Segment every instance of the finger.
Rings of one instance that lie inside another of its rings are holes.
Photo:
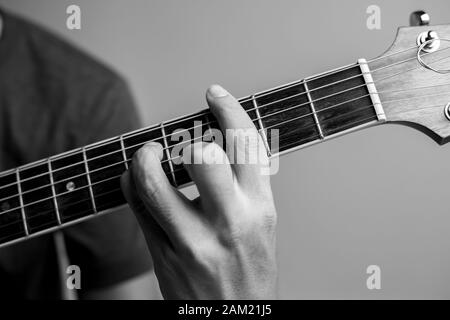
[[[263,142],[252,120],[236,99],[224,89],[217,85],[213,85],[208,90],[206,95],[211,111],[217,119],[222,130],[225,134],[227,144],[227,152],[238,180],[243,186],[252,186],[258,181],[257,176],[262,176],[262,167],[268,165],[267,151]],[[266,178],[261,179],[266,181]]]
[[[199,192],[202,206],[206,206],[206,211],[215,212],[233,202],[235,191],[235,183],[234,174],[227,157],[225,153],[221,147],[214,143],[197,142],[187,146],[183,151],[183,163],[191,178],[195,183]]]
[[[252,128],[255,128],[253,122],[236,99],[222,87],[218,85],[211,85],[206,92],[206,97],[212,113],[215,115],[222,129]]]
[[[132,177],[136,187],[137,194],[148,211],[173,242],[177,241],[183,243],[186,237],[184,231],[190,220],[190,204],[188,200],[179,193],[170,183],[161,165],[161,160],[163,156],[163,150],[161,145],[156,143],[148,143],[136,152],[133,158],[131,169]]]
[[[154,258],[159,255],[163,246],[173,247],[172,246],[171,242],[167,235],[154,219],[150,213],[146,209],[143,203],[137,195],[132,176],[128,170],[121,177],[121,188],[127,202],[134,213],[140,225],[151,253]]]

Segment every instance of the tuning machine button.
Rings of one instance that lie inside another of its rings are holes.
[[[424,26],[429,25],[430,21],[430,16],[424,11],[420,10],[418,11],[412,12],[410,15],[410,26]]]

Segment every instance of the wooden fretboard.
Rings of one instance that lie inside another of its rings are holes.
[[[208,109],[197,113],[116,137],[42,160],[0,174],[0,246],[38,235],[106,212],[125,203],[120,187],[120,176],[128,167],[134,153],[146,142],[153,141],[161,143],[165,148],[165,155],[162,164],[168,178],[174,186],[180,187],[192,181],[183,167],[170,158],[171,151],[180,141],[172,139],[175,130],[186,130],[194,137],[194,129],[205,133],[211,128],[218,128],[218,124]],[[270,155],[277,155],[318,142],[363,126],[373,125],[384,120],[380,107],[376,101],[376,96],[367,63],[361,60],[356,64],[240,99],[242,105],[265,140]],[[271,141],[275,138],[279,138],[279,148],[273,150]],[[273,135],[271,129],[278,129],[277,137]]]

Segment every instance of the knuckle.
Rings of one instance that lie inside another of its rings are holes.
[[[275,232],[277,224],[277,214],[274,205],[269,202],[260,200],[257,202],[253,201],[245,206],[240,205],[240,207],[246,209],[237,211],[239,213],[232,217],[228,222],[223,235],[222,241],[230,246],[245,241],[249,235],[262,230],[262,234],[271,233]]]
[[[237,214],[231,214],[224,218],[219,221],[220,227],[216,229],[220,230],[218,234],[218,238],[220,242],[223,246],[228,248],[235,247],[246,239],[247,236],[257,224],[256,223],[252,208],[245,208],[245,205],[240,204],[235,207],[240,207],[242,210],[234,210],[238,208],[229,208],[229,211],[235,212]]]

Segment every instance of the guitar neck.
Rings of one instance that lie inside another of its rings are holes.
[[[212,129],[218,128],[217,121],[207,109],[197,113],[125,134],[7,171],[0,174],[0,247],[9,244],[32,237],[108,212],[125,203],[120,187],[120,176],[127,169],[135,152],[146,142],[153,141],[161,143],[165,149],[162,166],[170,182],[177,187],[185,186],[191,181],[185,169],[171,156],[175,147],[180,146],[180,135],[184,132],[199,140]],[[357,129],[384,122],[385,116],[372,79],[369,66],[364,60],[359,60],[358,63],[242,98],[240,102],[261,134],[269,155],[275,156],[320,142]]]

